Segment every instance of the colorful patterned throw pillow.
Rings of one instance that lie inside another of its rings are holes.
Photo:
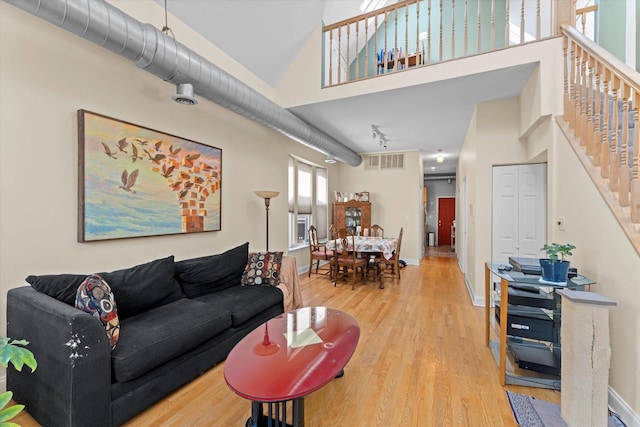
[[[106,333],[111,349],[115,348],[119,337],[119,332],[120,328],[115,299],[110,287],[100,275],[94,274],[88,276],[78,288],[76,295],[75,307],[90,314],[100,320],[105,327]]]
[[[258,252],[249,254],[247,265],[242,275],[241,285],[265,285],[277,286],[280,282],[280,274],[283,252]]]

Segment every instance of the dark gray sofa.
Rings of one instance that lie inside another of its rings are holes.
[[[274,286],[241,286],[240,279],[248,258],[248,242],[221,254],[175,262],[173,256],[111,273],[99,273],[110,285],[114,294],[120,321],[120,338],[115,348],[111,350],[103,325],[98,319],[74,307],[75,291],[87,275],[71,275],[28,276],[27,281],[32,285],[9,290],[7,300],[7,336],[26,340],[39,363],[36,372],[7,370],[7,388],[13,391],[15,401],[26,405],[26,411],[44,426],[112,426],[121,424],[162,398],[224,360],[235,344],[258,325],[283,312],[283,293]]]

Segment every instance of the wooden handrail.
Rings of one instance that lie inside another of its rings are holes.
[[[637,90],[640,90],[640,84],[638,80],[640,74],[631,67],[603,48],[599,46],[578,31],[575,27],[566,24],[561,26],[562,33],[577,43],[581,45],[582,48],[589,56],[598,58],[599,62],[630,86]]]
[[[336,29],[340,27],[345,26],[359,22],[376,16],[377,15],[381,15],[394,10],[400,8],[416,3],[423,0],[403,0],[405,1],[400,1],[391,5],[380,8],[373,11],[340,21],[323,27],[323,31],[330,31]]]

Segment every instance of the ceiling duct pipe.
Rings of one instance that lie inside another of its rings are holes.
[[[196,94],[289,137],[298,142],[353,166],[358,166],[362,160],[358,154],[267,98],[150,24],[144,24],[103,0],[3,0],[8,3],[135,62],[137,66],[172,84],[192,84]]]

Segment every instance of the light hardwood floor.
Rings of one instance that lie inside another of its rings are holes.
[[[530,387],[500,386],[497,366],[484,342],[484,309],[472,305],[455,257],[427,256],[416,266],[407,266],[401,270],[402,278],[399,284],[388,278],[382,291],[373,281],[357,285],[354,291],[349,283],[339,283],[335,288],[326,276],[300,276],[305,306],[326,306],[349,312],[360,322],[361,335],[357,350],[345,369],[345,375],[305,398],[305,418],[307,427],[338,426],[516,426],[504,390],[511,390],[555,403],[560,403],[560,392]],[[250,414],[250,403],[231,392],[224,382],[222,363],[128,422],[125,426],[243,426]],[[25,427],[38,425],[22,414],[17,420]]]

